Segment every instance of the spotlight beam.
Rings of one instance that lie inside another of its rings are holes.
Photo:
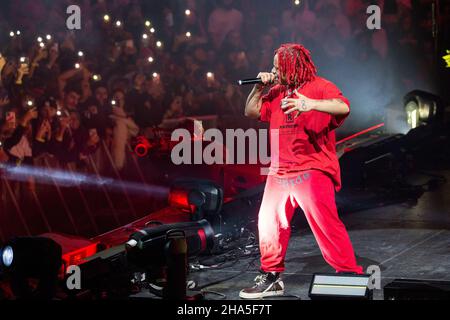
[[[144,184],[135,182],[119,181],[115,179],[104,177],[99,177],[92,175],[77,173],[70,173],[60,170],[52,170],[28,166],[22,166],[18,167],[8,165],[0,164],[0,169],[4,171],[6,178],[10,180],[26,182],[31,175],[40,183],[52,184],[53,181],[63,186],[74,186],[78,185],[83,186],[88,186],[99,187],[106,186],[109,190],[122,191],[121,183],[130,192],[137,194],[144,194],[159,197],[167,197],[170,188],[161,186]]]

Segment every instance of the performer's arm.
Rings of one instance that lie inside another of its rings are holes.
[[[255,119],[259,119],[261,114],[262,100],[263,93],[265,85],[269,84],[274,83],[276,76],[274,73],[260,72],[257,77],[262,79],[263,85],[255,85],[249,95],[246,102],[245,111],[245,116]]]
[[[258,119],[260,116],[262,101],[263,87],[257,85],[256,84],[250,93],[247,99],[245,109],[245,116],[246,116],[253,119]]]
[[[313,110],[324,112],[335,116],[344,115],[348,114],[350,110],[348,105],[340,99],[326,99],[320,100],[307,98],[305,95],[297,94],[298,98],[294,99],[283,99],[286,103],[281,106],[285,110],[285,114],[297,111],[297,117],[301,112],[305,112]]]
[[[312,101],[313,105],[313,109],[319,111],[331,114],[332,115],[344,115],[348,114],[350,110],[349,109],[348,105],[341,100],[339,99],[327,99],[325,100],[316,100]]]

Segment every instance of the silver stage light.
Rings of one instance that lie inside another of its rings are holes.
[[[404,98],[404,105],[407,117],[408,126],[412,129],[416,128],[421,125],[430,123],[434,121],[442,118],[445,107],[443,105],[441,98],[433,94],[423,91],[419,90],[415,90],[408,93]]]
[[[310,287],[309,293],[309,297],[313,300],[371,300],[373,296],[373,290],[369,289],[370,275],[366,274],[361,275],[353,274],[337,273],[335,274],[314,274]]]

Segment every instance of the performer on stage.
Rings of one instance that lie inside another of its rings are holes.
[[[259,243],[261,255],[261,275],[256,277],[254,286],[241,290],[240,297],[250,299],[284,294],[284,285],[280,275],[285,269],[284,262],[290,236],[290,224],[295,208],[299,205],[304,212],[324,258],[337,272],[346,272],[363,273],[362,267],[357,265],[352,245],[345,227],[338,216],[335,201],[335,192],[341,188],[340,170],[335,148],[335,131],[349,114],[349,101],[333,83],[319,76],[310,55],[309,51],[299,44],[283,44],[275,53],[272,73],[262,72],[257,77],[262,79],[263,85],[255,85],[247,99],[245,110],[246,116],[270,123],[271,141],[275,138],[279,140],[279,150],[271,150],[271,165],[258,217]],[[273,85],[267,94],[263,95],[264,88]]]

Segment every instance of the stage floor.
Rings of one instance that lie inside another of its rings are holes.
[[[450,169],[430,172],[430,173],[444,176],[448,180],[436,190],[426,192],[415,202],[409,201],[352,213],[341,214],[341,218],[347,228],[355,250],[358,262],[366,270],[369,265],[379,265],[381,272],[381,289],[374,290],[374,300],[384,300],[383,287],[395,279],[402,278],[427,280],[450,281]],[[312,273],[334,273],[333,269],[325,263],[314,238],[304,218],[300,217],[297,222],[298,226],[292,230],[292,235],[286,258],[286,270],[283,274],[285,285],[285,296],[275,299],[298,299],[307,300]],[[205,299],[212,300],[226,299],[231,300],[239,299],[239,290],[253,284],[254,278],[258,275],[259,257],[242,259],[231,267],[191,272],[187,279],[195,281],[196,285],[201,286],[232,277],[234,278],[204,288]],[[146,292],[142,292],[134,297],[145,298],[156,297]],[[424,177],[410,177],[416,179],[415,184],[420,184]]]
[[[404,278],[438,280],[450,280],[450,182],[446,182],[437,190],[424,193],[418,200],[416,204],[401,203],[348,214],[342,214],[341,218],[347,227],[357,256],[357,261],[366,269],[370,265],[379,265],[381,270],[381,290],[374,290],[374,300],[383,300],[383,286],[397,278]],[[299,229],[293,231],[286,261],[286,271],[283,276],[287,295],[284,299],[294,299],[298,297],[304,300],[308,299],[308,291],[312,274],[316,272],[335,272],[324,261],[313,236],[305,223],[301,220]],[[196,281],[199,286],[235,275],[237,277],[203,289],[225,295],[227,299],[239,299],[239,290],[251,284],[258,272],[259,260],[249,258],[240,261],[232,267],[218,270],[209,270],[191,273],[188,278]],[[207,292],[206,299],[223,299],[223,296]],[[435,172],[443,175],[450,181],[450,170]]]

